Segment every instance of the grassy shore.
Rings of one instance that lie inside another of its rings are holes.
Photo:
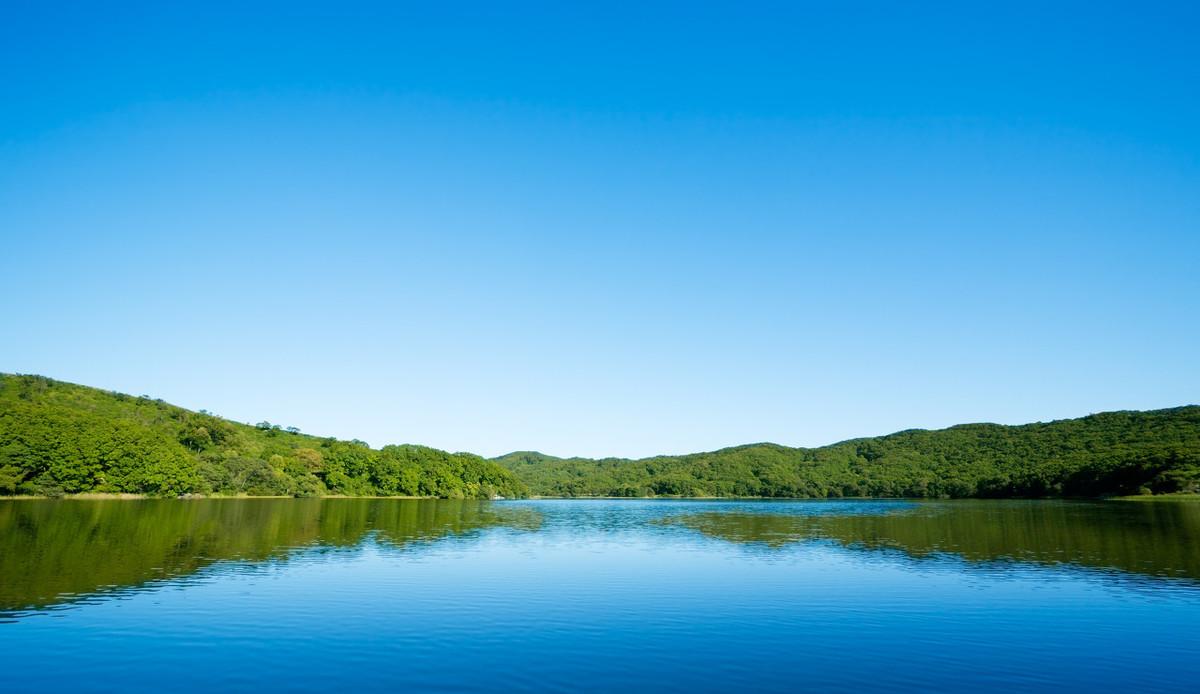
[[[1200,493],[1174,493],[1170,494],[1138,495],[1111,497],[1116,500],[1127,501],[1146,501],[1150,502],[1157,501],[1200,501]]]

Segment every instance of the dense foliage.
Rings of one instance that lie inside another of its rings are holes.
[[[372,449],[362,442],[312,437],[264,421],[252,427],[144,397],[133,397],[31,376],[0,375],[0,494],[60,494],[97,491],[176,495],[190,493],[311,496],[330,495],[384,495],[474,498],[525,496],[526,486],[541,496],[887,497],[1000,497],[1083,496],[1200,491],[1200,406],[1144,412],[1110,412],[1077,419],[1017,426],[969,424],[938,431],[913,430],[810,449],[756,444],[697,454],[641,459],[563,459],[530,452],[514,453],[489,461],[478,456],[409,445]]]
[[[264,421],[255,426],[232,422],[204,412],[194,412],[145,397],[134,397],[61,382],[42,377],[0,375],[0,495],[37,494],[54,496],[83,492],[127,492],[166,496],[192,493],[311,496],[330,495],[382,495],[478,498],[523,496],[526,490],[511,472],[478,456],[407,445],[370,449],[365,443],[308,436]]]
[[[938,431],[911,430],[880,437],[853,440],[811,450],[763,443],[683,456],[662,456],[638,460],[559,458],[528,452],[513,453],[494,459],[515,472],[539,496],[682,496],[819,498],[842,497],[909,497],[913,498],[1093,496],[1200,491],[1200,407],[1192,406],[1145,412],[1109,412],[1076,419],[1016,426],[969,424]]]

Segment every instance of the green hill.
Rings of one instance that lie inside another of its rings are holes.
[[[125,492],[167,496],[187,493],[269,495],[433,496],[455,498],[519,497],[531,492],[541,496],[892,497],[986,497],[1093,496],[1200,491],[1200,406],[1141,412],[1109,412],[1076,419],[1016,426],[969,424],[938,431],[912,430],[814,448],[791,448],[766,442],[689,455],[630,459],[559,458],[526,450],[491,459],[406,444],[374,450],[362,442],[313,437],[265,422],[253,426],[151,400],[32,376],[0,374],[0,494],[58,495],[85,492]]]
[[[135,397],[33,376],[0,374],[0,494],[58,495],[85,492],[125,492],[167,496],[187,493],[316,496],[329,494],[362,496],[389,495],[485,498],[495,495],[524,496],[527,490],[508,470],[474,455],[409,445],[371,449],[364,443],[309,436],[265,422],[253,426],[234,422],[203,412],[194,412],[146,397]]]
[[[517,452],[493,459],[513,471],[538,496],[696,496],[828,498],[833,497],[997,497],[1096,496],[1200,491],[1200,407],[1189,406],[1146,412],[1125,411],[1097,414],[1082,418],[1016,426],[969,424],[938,431],[910,430],[879,437],[852,440],[819,448],[794,448],[768,443],[740,446],[706,453],[638,459],[564,459],[533,452]]]

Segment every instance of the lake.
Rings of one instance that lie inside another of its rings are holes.
[[[212,500],[24,500],[0,502],[0,651],[5,691],[307,690],[772,691],[1079,690],[1200,691],[1200,502],[946,501],[788,501],[546,500],[501,502],[331,499],[216,499]]]

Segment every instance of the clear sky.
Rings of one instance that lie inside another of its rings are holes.
[[[1200,11],[1196,3],[655,3],[288,3],[245,11],[242,3],[4,3],[0,26],[0,371],[30,373],[162,399],[243,421],[268,420],[316,434],[498,454],[520,448],[562,454],[647,456],[768,440],[795,446],[968,421],[1022,422],[1200,402]]]

